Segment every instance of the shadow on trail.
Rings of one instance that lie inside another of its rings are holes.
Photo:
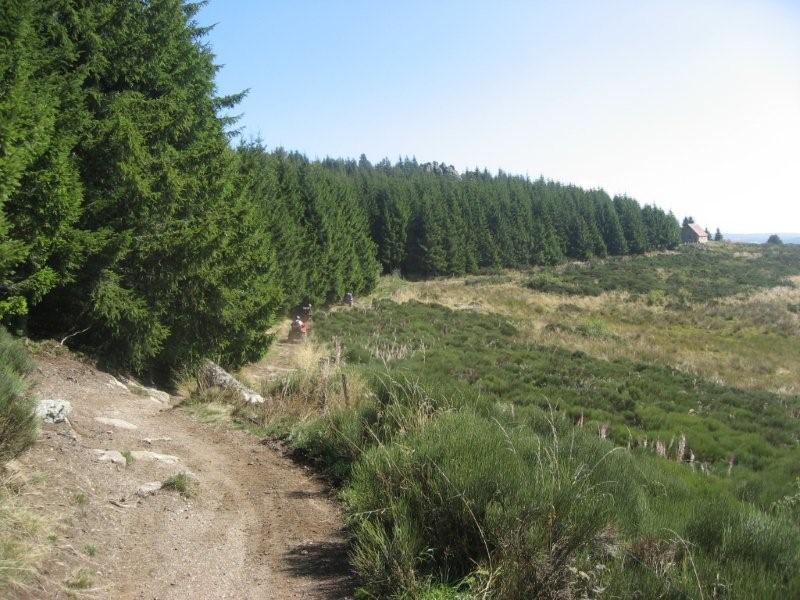
[[[304,543],[291,548],[285,555],[286,571],[297,577],[302,577],[314,581],[317,590],[323,593],[332,600],[351,598],[354,590],[354,581],[348,559],[348,546],[344,540]]]

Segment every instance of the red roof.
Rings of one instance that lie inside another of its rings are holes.
[[[688,227],[692,230],[699,236],[706,236],[708,235],[706,231],[702,227],[695,223],[690,223],[689,222]]]

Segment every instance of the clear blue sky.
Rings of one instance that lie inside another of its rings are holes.
[[[674,210],[679,217],[692,213],[700,224],[730,232],[800,231],[800,0],[722,1],[507,1],[213,0],[199,15],[200,24],[218,23],[208,39],[223,68],[217,77],[220,93],[251,90],[239,109],[247,136],[260,135],[267,146],[303,151],[310,157],[358,157],[363,151],[371,161],[415,155],[419,161],[444,160],[462,170],[477,166],[602,188]]]

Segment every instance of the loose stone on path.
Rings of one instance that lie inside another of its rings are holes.
[[[122,419],[107,417],[95,417],[94,420],[99,423],[122,429],[133,430],[137,429],[139,427]]]

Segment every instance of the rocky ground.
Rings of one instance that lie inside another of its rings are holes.
[[[309,472],[250,434],[227,427],[202,424],[177,407],[179,399],[134,383],[121,381],[66,352],[44,352],[37,358],[36,393],[42,398],[68,400],[73,408],[66,422],[44,425],[40,441],[18,461],[23,474],[37,482],[27,500],[36,512],[53,518],[53,548],[38,584],[27,593],[32,598],[218,599],[349,598],[350,579],[340,513],[326,486]],[[191,496],[160,488],[161,483],[180,472],[189,475]]]

